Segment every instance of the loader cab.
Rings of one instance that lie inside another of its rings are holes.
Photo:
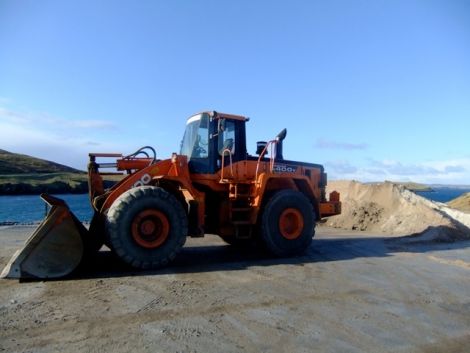
[[[238,161],[245,160],[247,155],[246,146],[245,123],[248,119],[241,116],[212,112],[202,112],[191,117],[187,120],[186,127],[181,146],[180,154],[188,157],[189,169],[191,173],[204,174],[214,174],[221,168],[222,162],[222,158],[224,158],[224,165],[228,164],[230,158],[233,164]]]

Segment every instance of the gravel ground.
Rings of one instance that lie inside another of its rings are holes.
[[[94,264],[68,279],[53,281],[19,282],[15,280],[0,280],[0,351],[11,352],[208,352],[468,352],[470,340],[470,241],[447,243],[409,243],[393,237],[319,227],[312,246],[304,256],[288,259],[274,259],[253,251],[241,251],[226,245],[215,236],[189,240],[175,263],[165,270],[146,272],[135,272],[122,265],[107,251],[101,251]],[[0,263],[2,267],[32,231],[31,226],[0,227]]]

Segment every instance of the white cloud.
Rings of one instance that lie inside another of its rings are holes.
[[[385,180],[402,181],[411,181],[429,184],[463,184],[470,185],[470,158],[462,158],[460,159],[433,161],[414,163],[403,163],[398,161],[388,160],[379,161],[375,160],[369,160],[365,165],[357,166],[345,161],[337,161],[325,163],[326,170],[333,179],[353,179],[363,181],[381,181]]]
[[[87,140],[86,145],[91,146],[97,146],[102,145],[98,142],[92,141],[88,141]]]
[[[371,160],[370,165],[375,169],[383,170],[387,174],[399,176],[417,176],[429,174],[437,174],[441,172],[439,170],[431,166],[426,166],[422,164],[404,164],[400,162],[387,160],[383,161],[379,161]]]
[[[67,119],[55,117],[45,113],[17,112],[0,106],[0,122],[3,122],[17,124],[28,124],[23,128],[34,127],[36,129],[57,131],[70,128],[89,129],[117,129],[116,125],[112,122],[107,120],[87,119]]]
[[[340,174],[338,175],[344,174],[348,175],[357,173],[358,172],[358,168],[350,164],[348,161],[341,160],[339,161],[332,161],[326,162],[324,166],[329,174],[335,174],[333,175]]]
[[[1,97],[0,95],[0,104],[3,105],[10,103],[11,101],[10,99],[6,97]]]
[[[363,150],[368,148],[368,145],[365,143],[358,143],[342,142],[324,139],[325,138],[321,138],[316,141],[316,142],[314,146],[315,148],[324,149],[329,149],[350,150]]]
[[[86,169],[89,145],[96,146],[100,145],[103,150],[109,149],[113,151],[117,150],[119,139],[115,137],[119,131],[113,122],[105,120],[81,119],[67,119],[54,117],[46,113],[22,112],[0,107],[0,148],[14,152],[26,154],[50,160],[77,168]]]
[[[14,123],[18,124],[30,122],[32,120],[24,115],[10,110],[0,107],[0,121]]]
[[[50,141],[50,134],[46,132],[36,129],[30,129],[26,127],[14,124],[7,122],[2,122],[0,119],[0,137],[1,145],[22,145],[27,144],[33,141],[38,142],[46,142]]]
[[[72,128],[93,129],[116,129],[116,126],[112,122],[103,120],[77,120],[75,121],[68,121],[65,125]]]

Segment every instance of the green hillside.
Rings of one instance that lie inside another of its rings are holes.
[[[35,194],[46,193],[55,194],[78,193],[88,193],[88,182],[87,173],[73,168],[49,161],[25,155],[8,152],[0,149],[0,195],[12,195]],[[107,176],[104,182],[106,188],[110,187],[122,178],[122,176]]]
[[[392,183],[404,186],[407,189],[411,191],[433,191],[433,190],[429,185],[412,182],[392,182]]]
[[[50,173],[85,173],[78,170],[64,165],[26,155],[14,153],[3,150],[0,149],[0,175],[23,174],[29,174],[33,173],[37,174]]]
[[[88,188],[87,175],[83,173],[24,173],[22,174],[14,174],[0,175],[0,195],[11,195],[34,194],[48,193],[53,194],[76,193],[88,193]]]
[[[86,193],[88,190],[87,175],[85,172],[60,164],[26,155],[9,152],[0,149],[0,195],[38,194],[43,193],[59,194],[68,193]]]

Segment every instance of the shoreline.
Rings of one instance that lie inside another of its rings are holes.
[[[23,192],[15,193],[4,193],[0,192],[0,197],[3,196],[39,196],[44,193],[48,194],[57,195],[84,195],[88,194],[88,191],[84,192],[80,192],[66,191],[65,190],[61,191],[57,191],[53,190],[54,191],[49,191],[45,190],[47,191],[35,192],[29,192],[21,193]]]

